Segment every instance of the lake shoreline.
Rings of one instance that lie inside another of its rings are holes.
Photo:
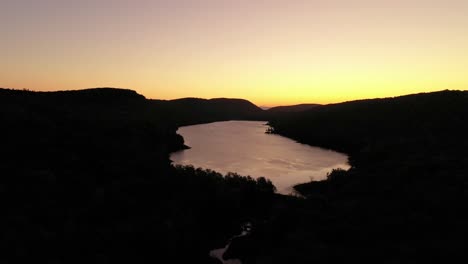
[[[326,179],[327,174],[336,168],[348,168],[348,157],[341,153],[304,144],[280,135],[266,134],[268,124],[262,121],[252,121],[226,121],[180,127],[177,131],[184,139],[184,144],[190,146],[190,149],[171,153],[170,158],[174,164],[183,165],[190,165],[216,171],[225,174],[232,172],[242,175],[249,175],[253,177],[266,177],[273,181],[279,193],[284,194],[293,194],[295,185],[315,180],[321,180]]]

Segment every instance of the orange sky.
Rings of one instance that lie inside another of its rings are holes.
[[[446,89],[468,89],[468,1],[395,0],[391,1],[364,0],[354,1],[310,1],[183,0],[161,1],[87,0],[77,1],[55,0],[7,0],[0,3],[0,56],[0,87],[39,90],[60,90],[96,87],[121,87],[133,89],[149,98],[169,99],[183,97],[235,97],[248,99],[257,104],[267,106],[308,102],[313,103],[328,103],[354,99],[389,96]]]

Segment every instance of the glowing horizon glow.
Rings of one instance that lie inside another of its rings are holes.
[[[358,99],[391,96],[448,89],[467,90],[468,83],[468,1],[449,0],[445,1],[415,0],[376,1],[372,0],[327,1],[273,0],[269,1],[185,0],[158,1],[90,0],[75,1],[57,0],[7,0],[0,3],[0,26],[1,42],[0,87],[43,91],[77,89],[93,87],[123,87],[135,90],[148,98],[169,99],[184,97],[214,98],[219,97],[243,98],[263,106],[306,103],[330,103]]]

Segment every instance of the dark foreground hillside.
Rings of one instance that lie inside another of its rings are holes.
[[[208,250],[222,246],[243,222],[267,213],[274,188],[269,181],[257,181],[236,175],[223,177],[215,172],[171,167],[168,152],[183,148],[183,139],[175,132],[177,128],[169,110],[156,107],[153,102],[130,90],[104,89],[45,93],[0,89],[0,199],[2,203],[0,222],[0,263],[26,263],[35,262],[58,263],[198,263],[209,263]]]
[[[356,101],[318,107],[286,118],[277,118],[270,121],[274,132],[308,144],[321,146],[349,153],[352,167],[349,171],[333,171],[326,181],[298,185],[295,189],[307,198],[301,205],[293,203],[273,220],[252,244],[267,245],[258,250],[261,254],[253,258],[258,263],[448,263],[460,257],[465,261],[468,248],[468,159],[468,92],[456,91],[442,91],[393,98]]]
[[[193,99],[169,101],[148,100],[134,91],[117,89],[98,89],[45,93],[0,89],[0,199],[2,203],[2,216],[0,220],[0,263],[217,263],[207,255],[210,249],[219,248],[247,221],[254,225],[251,235],[234,239],[224,257],[240,258],[245,263],[458,263],[466,260],[468,229],[468,183],[467,176],[468,92],[446,91],[384,99],[365,100],[315,107],[309,110],[269,116],[244,100],[219,99],[212,101]],[[172,167],[168,158],[169,152],[184,148],[183,139],[175,133],[178,125],[234,119],[256,119],[259,113],[262,118],[269,117],[274,132],[305,143],[330,148],[348,153],[352,167],[349,171],[338,170],[331,173],[326,181],[297,185],[296,189],[304,198],[273,195],[274,188],[269,181],[252,179],[233,174],[224,177],[215,172],[185,167]]]

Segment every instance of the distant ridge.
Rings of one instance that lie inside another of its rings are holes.
[[[151,100],[156,108],[160,108],[171,113],[173,118],[178,125],[187,125],[211,122],[233,120],[265,120],[263,110],[249,101],[243,99],[221,98],[208,99],[194,98],[180,98],[182,99],[166,100]]]
[[[348,153],[356,152],[367,146],[375,144],[377,138],[396,138],[410,135],[416,140],[420,140],[423,135],[435,137],[435,133],[445,133],[447,137],[451,138],[450,134],[457,134],[466,124],[468,91],[447,90],[432,92],[398,96],[394,97],[356,100],[320,106],[288,116],[275,115],[270,119],[270,123],[274,128],[275,132],[308,144],[329,148]]]
[[[108,119],[117,119],[132,120],[145,118],[150,121],[152,116],[155,121],[164,118],[170,123],[179,126],[230,120],[266,120],[263,110],[254,104],[244,99],[222,98],[207,99],[195,98],[185,98],[170,100],[147,99],[142,95],[133,90],[116,88],[104,87],[100,88],[90,88],[81,90],[53,91],[48,92],[24,90],[4,89],[0,88],[0,103],[4,103],[4,106],[13,109],[21,107],[27,111],[31,108],[39,107],[53,111],[64,112],[88,118],[92,116]]]
[[[273,112],[277,113],[282,112],[299,112],[308,110],[318,106],[320,106],[320,104],[298,104],[296,105],[284,106],[280,106],[274,107],[267,109],[267,111],[273,113]]]
[[[144,97],[143,95],[139,95],[136,91],[129,89],[125,88],[105,87],[83,88],[85,89],[68,90],[46,91],[35,91],[27,89],[0,88],[0,92],[5,93],[12,93],[23,94],[27,93],[42,94],[117,94],[138,95]]]
[[[145,100],[145,96],[138,94],[135,90],[116,88],[103,87],[101,88],[90,88],[79,90],[70,90],[48,91],[33,91],[25,89],[21,90],[0,88],[0,95],[25,98],[35,97],[36,98],[43,98],[49,100],[58,99],[68,101],[85,101],[92,102],[96,101],[103,102],[115,102],[131,100]]]

